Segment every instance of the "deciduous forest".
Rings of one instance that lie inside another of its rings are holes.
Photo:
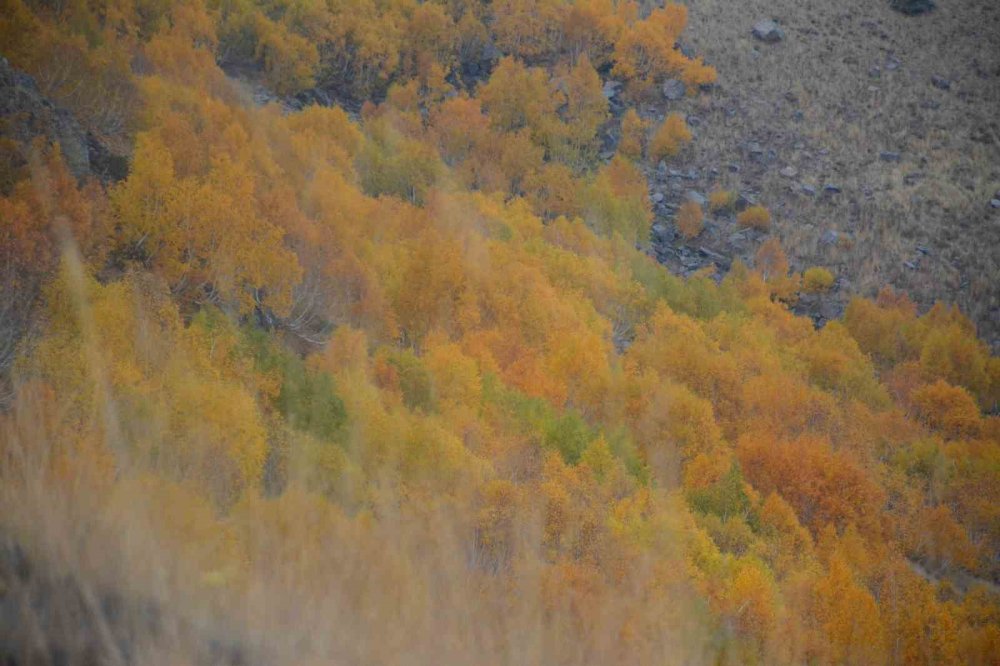
[[[64,139],[42,136],[0,139],[0,656],[10,664],[994,664],[1000,655],[1000,365],[961,311],[943,302],[925,311],[894,289],[851,301],[842,319],[820,327],[790,310],[798,295],[828,289],[834,278],[821,266],[796,274],[776,238],[762,243],[754,262],[678,278],[648,255],[651,202],[639,160],[673,163],[698,144],[681,115],[652,124],[632,110],[667,79],[683,80],[688,94],[710,94],[717,70],[677,46],[688,19],[686,7],[620,0],[0,0],[0,56],[97,143],[122,156],[119,172],[75,169]],[[682,234],[698,235],[708,210],[739,205],[718,191],[706,206],[686,205],[677,216]],[[766,201],[739,212],[740,225],[767,229]],[[613,114],[604,87],[619,80],[628,112]],[[610,156],[598,130],[611,122],[622,138]],[[245,78],[271,94],[256,100]]]

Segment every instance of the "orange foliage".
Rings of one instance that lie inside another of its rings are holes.
[[[684,145],[692,140],[692,136],[685,120],[679,114],[671,113],[663,122],[650,141],[648,152],[651,159],[657,161],[676,156]]]
[[[771,214],[767,209],[759,205],[749,206],[737,216],[737,222],[742,226],[761,230],[765,230],[769,229],[771,221]]]
[[[1000,647],[1000,603],[991,588],[1000,542],[1000,427],[991,413],[1000,394],[1000,364],[959,311],[940,304],[921,316],[909,300],[892,292],[850,302],[844,320],[819,329],[787,308],[799,285],[777,238],[762,242],[752,271],[738,261],[719,283],[702,271],[682,281],[643,253],[652,216],[642,158],[647,127],[633,107],[622,116],[618,156],[601,160],[599,137],[612,125],[601,72],[625,78],[626,105],[670,76],[694,88],[714,81],[714,71],[676,49],[688,12],[678,4],[655,9],[643,20],[635,3],[591,0],[320,2],[31,5],[11,0],[0,18],[0,33],[16,65],[38,75],[48,93],[135,141],[129,175],[118,184],[76,183],[56,150],[41,146],[0,204],[0,291],[23,302],[12,331],[7,298],[0,305],[0,532],[42,573],[54,560],[71,588],[150,605],[172,631],[136,634],[141,648],[185,664],[216,653],[220,635],[248,661],[398,663],[425,654],[451,664],[513,659],[533,663],[755,663],[989,663]],[[300,110],[247,104],[215,62],[259,69],[265,84],[284,95],[318,84],[361,114],[316,104]],[[692,136],[681,115],[670,115],[648,143],[651,161],[677,156]],[[689,239],[701,232],[703,210],[686,202],[676,224]],[[740,225],[766,229],[771,214],[757,205],[739,214]],[[806,290],[825,289],[832,277],[812,269],[803,275]],[[733,193],[714,191],[710,210],[732,209]],[[104,108],[124,98],[135,106],[115,115]]]
[[[692,239],[701,233],[704,226],[703,221],[703,212],[700,205],[692,201],[686,201],[680,208],[677,214],[676,223],[678,229],[684,238],[688,239]]]

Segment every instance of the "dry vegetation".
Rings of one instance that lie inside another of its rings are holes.
[[[985,339],[1000,345],[1000,212],[989,205],[1000,184],[1000,5],[990,0],[954,0],[940,3],[932,14],[911,18],[890,10],[888,1],[690,0],[691,25],[683,40],[718,68],[720,79],[716,91],[674,105],[703,119],[696,136],[696,164],[720,167],[725,186],[759,191],[759,199],[775,213],[774,228],[798,269],[819,262],[835,270],[845,290],[871,294],[888,282],[907,291],[925,308],[936,300],[956,302],[973,317]],[[771,45],[754,40],[749,29],[759,18],[777,18],[787,35],[784,41]],[[766,166],[749,154],[749,142],[759,142]],[[934,75],[951,81],[950,91],[931,85]],[[900,153],[899,163],[880,160],[881,151]],[[820,241],[830,229],[841,233],[841,242]],[[827,182],[841,186],[842,194],[823,195]],[[791,164],[799,174],[790,180],[778,172]],[[800,182],[816,187],[816,197],[801,192]],[[739,174],[727,173],[726,165],[736,162],[743,168]]]

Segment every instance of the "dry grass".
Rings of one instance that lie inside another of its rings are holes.
[[[698,164],[718,167],[728,186],[759,191],[760,201],[775,213],[774,232],[779,235],[795,267],[824,264],[851,281],[845,288],[870,295],[886,282],[907,290],[924,308],[937,299],[956,302],[977,321],[982,336],[996,348],[1000,342],[1000,214],[988,205],[1000,182],[1000,5],[992,0],[955,0],[940,3],[934,13],[913,19],[895,12],[883,0],[746,0],[689,0],[690,20],[683,39],[720,71],[717,90],[676,106],[703,119],[693,146]],[[765,45],[750,37],[751,24],[763,17],[777,18],[788,36],[780,44]],[[747,143],[759,142],[766,166],[750,156]],[[932,75],[950,79],[951,90],[942,90],[930,84]],[[836,230],[846,242],[820,243],[828,230]],[[899,163],[880,160],[882,150],[901,153]],[[826,183],[838,184],[843,193],[830,195],[821,191]],[[789,164],[799,171],[793,179],[778,172]],[[807,196],[799,184],[814,185],[818,196]],[[738,174],[726,173],[730,162],[742,166]],[[900,67],[886,68],[895,57]],[[877,79],[869,70],[879,66]]]
[[[249,496],[224,513],[192,492],[182,478],[172,482],[124,462],[61,440],[47,429],[51,406],[42,393],[16,403],[14,412],[0,422],[0,664],[358,664],[717,664],[705,610],[681,575],[666,573],[641,559],[630,561],[613,582],[585,567],[546,562],[540,515],[529,507],[515,516],[504,549],[487,549],[477,537],[477,498],[466,493],[448,497],[407,497],[383,485],[369,508],[353,514],[303,489],[294,479],[279,498]],[[134,422],[109,429],[107,446],[115,447],[113,430],[142,428]]]

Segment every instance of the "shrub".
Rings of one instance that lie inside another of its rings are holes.
[[[717,79],[717,71],[700,60],[687,58],[677,47],[677,41],[687,22],[687,8],[681,4],[669,3],[663,7],[652,10],[645,19],[633,22],[625,29],[615,45],[613,73],[627,81],[629,91],[633,94],[641,94],[668,76],[679,76],[690,88],[712,83]]]
[[[748,208],[742,212],[737,217],[737,221],[741,226],[753,228],[761,230],[766,230],[770,227],[771,221],[771,214],[764,206],[756,205]]]
[[[732,209],[735,204],[737,196],[732,190],[714,189],[709,195],[709,211],[714,212]]]
[[[635,109],[630,109],[623,115],[621,126],[621,137],[618,148],[618,153],[635,161],[643,156],[646,133],[648,128],[648,122],[639,116]]]
[[[701,206],[693,201],[687,201],[681,206],[676,218],[676,225],[681,234],[687,239],[691,239],[700,234],[703,229],[703,212]]]
[[[653,137],[649,147],[649,153],[653,162],[678,154],[683,145],[691,141],[692,136],[684,119],[678,114],[674,113],[668,116]]]
[[[824,292],[830,289],[834,283],[834,277],[832,273],[825,268],[819,267],[811,267],[804,272],[802,286],[804,291],[814,293]]]

